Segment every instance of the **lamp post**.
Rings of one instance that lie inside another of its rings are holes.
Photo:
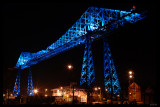
[[[101,100],[101,88],[99,86],[98,88],[100,91],[100,102]]]
[[[72,89],[73,93],[73,99],[72,103],[74,103],[74,87],[75,83],[73,81],[72,85],[73,91]],[[70,64],[66,67],[70,70],[73,70],[73,66]],[[72,75],[71,76],[72,78]]]
[[[97,91],[98,91],[99,89],[100,93],[98,96],[100,97],[100,102],[101,100],[101,88],[99,87],[95,87],[94,90]]]
[[[128,73],[129,73],[129,87],[131,84],[131,79],[134,83],[134,72],[130,70]],[[134,101],[136,101],[136,88],[135,90],[136,86],[135,88],[135,82],[134,84],[133,93],[134,97]],[[129,88],[128,87],[128,89],[129,89]],[[129,92],[129,94],[130,94],[130,93]]]

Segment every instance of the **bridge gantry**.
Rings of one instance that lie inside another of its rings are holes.
[[[91,48],[91,43],[99,38],[104,38],[103,44],[104,54],[104,82],[105,87],[108,91],[106,92],[110,93],[112,88],[115,94],[119,92],[120,90],[120,86],[118,78],[111,54],[108,43],[107,42],[103,35],[105,34],[105,35],[109,34],[119,27],[124,26],[128,23],[134,23],[144,18],[146,16],[142,13],[135,13],[134,9],[129,10],[131,11],[126,11],[110,9],[93,7],[89,7],[73,25],[56,41],[52,44],[45,49],[47,50],[42,50],[35,53],[26,52],[22,52],[16,64],[15,69],[19,69],[14,88],[13,92],[14,96],[16,96],[20,95],[20,73],[22,69],[29,68],[28,86],[27,90],[28,96],[33,96],[33,86],[32,77],[31,66],[32,66],[43,60],[50,58],[58,54],[73,48],[74,47],[85,44],[84,54],[82,68],[80,83],[81,85],[86,83],[90,88],[95,82],[95,74],[93,60]]]

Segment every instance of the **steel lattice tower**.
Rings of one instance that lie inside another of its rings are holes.
[[[80,81],[80,85],[85,84],[83,83],[87,83],[87,86],[90,87],[91,87],[91,84],[95,84],[95,74],[93,60],[92,52],[91,47],[91,39],[89,35],[85,35],[87,36],[85,41],[85,45],[84,54],[82,68]]]
[[[32,71],[30,66],[29,69],[28,81],[27,94],[27,96],[34,96],[33,86],[32,75]]]
[[[113,93],[115,94],[119,93],[120,89],[121,89],[120,86],[118,77],[116,71],[115,66],[113,60],[111,56],[111,52],[109,48],[109,43],[108,45],[107,40],[105,37],[103,40],[103,46],[104,52],[103,50],[104,54],[104,79],[105,91],[107,88],[107,93],[111,93],[111,88],[113,89]]]
[[[18,96],[20,96],[20,83],[21,73],[21,69],[19,67],[18,71],[15,84],[14,86],[13,95],[17,97]]]

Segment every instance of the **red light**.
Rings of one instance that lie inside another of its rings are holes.
[[[136,7],[134,4],[132,8],[135,9]]]

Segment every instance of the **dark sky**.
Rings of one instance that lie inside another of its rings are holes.
[[[125,85],[128,85],[128,72],[131,68],[135,73],[135,81],[144,89],[149,86],[154,87],[156,86],[156,31],[154,8],[154,5],[151,3],[136,3],[132,2],[122,3],[107,3],[102,0],[98,2],[75,2],[53,3],[7,3],[3,5],[3,37],[2,41],[3,53],[3,89],[6,89],[8,86],[12,91],[17,73],[15,70],[11,71],[7,69],[15,66],[21,52],[36,52],[45,49],[65,33],[85,11],[88,7],[92,6],[108,8],[114,9],[129,10],[134,3],[137,9],[147,11],[147,18],[134,24],[127,25],[126,27],[122,28],[108,36],[108,39],[113,58],[120,81],[122,89],[126,89]],[[50,59],[43,61],[32,67],[34,87],[37,87],[41,89],[45,88],[49,88],[49,89],[64,85],[68,85],[71,79],[79,83],[84,49],[84,45],[82,45],[60,54]],[[96,80],[97,84],[103,87],[103,47],[102,40],[99,40],[92,43],[93,54],[94,60],[94,64],[96,76]],[[26,70],[22,70],[22,91],[26,92],[28,69],[24,69]],[[75,68],[71,71],[67,70],[67,64],[72,64]]]

